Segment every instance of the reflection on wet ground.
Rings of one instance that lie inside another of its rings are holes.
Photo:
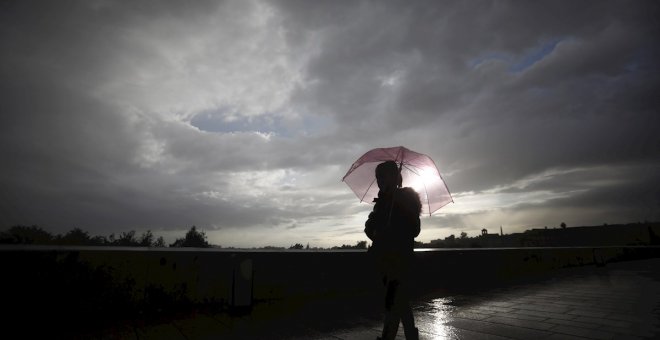
[[[423,318],[417,317],[417,327],[424,332],[425,331],[441,338],[456,338],[456,333],[454,328],[446,325],[451,319],[457,308],[453,303],[455,298],[449,297],[444,297],[442,298],[436,298],[426,303],[422,302],[414,308],[415,315],[423,315],[427,316]]]

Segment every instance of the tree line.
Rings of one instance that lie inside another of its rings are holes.
[[[198,230],[196,226],[192,226],[182,238],[177,238],[174,243],[167,245],[162,236],[156,237],[149,229],[138,236],[134,230],[123,232],[117,235],[113,233],[108,236],[92,236],[88,232],[78,228],[74,228],[66,233],[54,235],[35,225],[31,226],[25,226],[19,225],[11,227],[7,230],[0,233],[0,244],[24,244],[47,245],[96,246],[150,247],[211,247],[212,245],[208,243],[206,234],[202,231]]]
[[[74,228],[66,233],[54,235],[36,225],[28,226],[18,225],[0,233],[0,244],[23,244],[46,245],[87,246],[110,246],[133,247],[195,247],[199,248],[218,247],[221,246],[209,244],[206,234],[195,226],[191,227],[182,238],[177,238],[172,244],[167,244],[162,236],[156,237],[149,229],[139,235],[133,230],[117,234],[113,233],[108,236],[94,236],[79,228]],[[288,249],[323,250],[361,249],[368,249],[367,241],[359,241],[354,245],[346,244],[329,248],[310,247],[309,243],[305,246],[301,243],[292,244]],[[259,249],[283,250],[288,248],[283,247],[267,246]]]
[[[368,249],[367,241],[358,241],[355,245],[345,244],[341,246],[334,246],[328,249],[333,250],[360,249]],[[327,250],[326,248],[318,247],[310,247],[309,242],[305,247],[302,243],[297,243],[291,246],[287,249],[302,250]],[[263,249],[286,249],[283,247],[276,247],[268,246]]]

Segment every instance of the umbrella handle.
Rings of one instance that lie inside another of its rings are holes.
[[[390,228],[392,211],[393,211],[394,200],[395,200],[397,190],[395,189],[392,194],[389,212],[388,213],[388,217],[386,225],[387,230],[388,229]]]
[[[388,217],[386,225],[386,228],[390,228],[391,218],[395,197],[396,199],[396,195],[397,189],[393,190]],[[401,188],[402,186],[402,182],[401,173],[403,164],[403,160],[399,163],[398,176],[396,188]],[[400,181],[398,180],[401,179]]]

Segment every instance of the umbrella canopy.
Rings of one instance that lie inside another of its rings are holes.
[[[376,182],[375,169],[378,164],[385,161],[394,161],[400,166],[403,183],[403,187],[412,187],[420,196],[423,206],[423,212],[431,214],[447,204],[453,202],[450,192],[434,162],[429,156],[408,149],[402,146],[386,148],[377,148],[369,151],[356,160],[342,179],[362,201],[372,202],[378,194],[379,189]]]

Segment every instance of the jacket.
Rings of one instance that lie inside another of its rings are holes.
[[[414,247],[414,238],[418,236],[420,232],[420,222],[421,204],[419,196],[412,188],[407,187],[405,188],[397,188],[394,192],[388,193],[379,192],[379,196],[374,200],[376,203],[365,224],[365,233],[373,243],[372,246],[373,251],[379,253],[397,255],[412,254]]]

